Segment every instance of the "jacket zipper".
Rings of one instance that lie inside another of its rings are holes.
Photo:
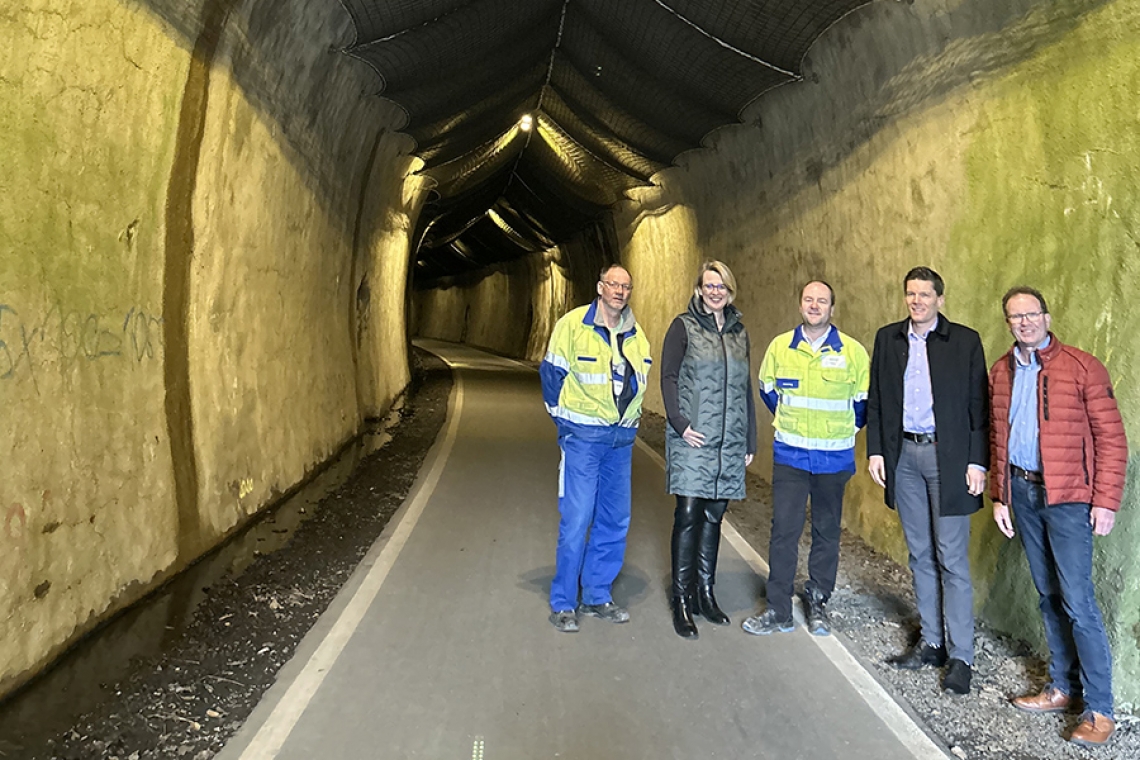
[[[718,473],[714,490],[717,499],[719,499],[719,490],[720,480],[723,468],[723,446],[725,441],[727,428],[728,396],[728,372],[727,351],[723,332],[719,332],[719,337],[722,351],[723,371],[722,396],[723,403],[722,424],[722,433],[718,450]]]

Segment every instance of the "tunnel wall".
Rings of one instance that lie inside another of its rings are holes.
[[[1140,343],[1128,318],[1140,260],[1140,212],[1137,208],[1140,132],[1134,94],[1140,90],[1140,5],[1123,0],[946,0],[920,3],[877,2],[843,18],[814,45],[804,63],[804,80],[765,94],[742,113],[740,123],[706,137],[706,148],[684,154],[649,187],[635,189],[611,217],[621,258],[635,278],[632,306],[658,353],[667,326],[687,302],[698,262],[715,257],[731,265],[742,287],[737,301],[751,334],[754,371],[772,337],[798,324],[798,290],[810,278],[826,278],[837,290],[836,324],[870,348],[878,326],[905,318],[901,277],[914,265],[932,265],[947,281],[946,315],[980,331],[990,363],[1013,342],[1002,320],[1000,297],[1013,284],[1037,285],[1048,297],[1058,337],[1100,355],[1113,376],[1128,432],[1140,436],[1140,391],[1134,363]],[[481,281],[417,294],[417,329],[423,334],[470,342],[503,353],[537,359],[553,321],[534,322],[524,354],[513,307],[505,334],[499,316],[515,275],[528,281],[550,261],[499,271]],[[1115,655],[1118,708],[1135,712],[1140,695],[1140,593],[1136,585],[1138,537],[1136,467],[1132,466],[1117,530],[1096,542],[1096,581]],[[1036,598],[1021,548],[998,534],[987,507],[974,517],[971,550],[978,614],[988,625],[1045,649]],[[848,487],[846,526],[901,564],[907,559],[899,522],[866,472],[862,435],[858,438],[859,472]],[[761,409],[762,447],[754,469],[770,475],[771,417]],[[593,295],[581,286],[563,303],[562,312]],[[658,384],[651,382],[646,407],[662,412]]]
[[[602,266],[616,260],[618,253],[607,224],[588,229],[558,247],[480,272],[475,276],[463,277],[413,291],[411,330],[417,336],[463,343],[509,356],[538,361],[544,356],[550,334],[557,319],[568,310],[595,297],[598,274]]]
[[[710,150],[687,153],[614,217],[635,282],[634,307],[658,348],[670,318],[685,305],[696,265],[706,257],[727,261],[741,282],[740,305],[752,338],[754,369],[772,337],[798,324],[798,289],[810,278],[826,278],[837,290],[836,323],[870,348],[878,326],[906,317],[901,278],[911,266],[930,265],[947,280],[945,314],[980,331],[990,363],[1012,344],[999,307],[1003,292],[1014,284],[1032,284],[1046,293],[1058,338],[1093,352],[1107,362],[1131,437],[1140,435],[1139,338],[1131,317],[1140,264],[1140,135],[1135,97],[1140,85],[1140,5],[1133,2],[965,2],[875,3],[837,23],[810,51],[804,81],[771,92],[744,112],[745,125],[722,129],[709,138]],[[1137,484],[1133,460],[1117,529],[1095,543],[1095,578],[1115,656],[1118,707],[1133,712],[1140,697]],[[971,550],[978,612],[987,623],[1045,649],[1035,594],[1020,545],[998,534],[987,507],[975,516]],[[907,553],[897,519],[867,474],[859,436],[859,472],[849,485],[845,524],[904,565]],[[757,468],[770,473],[771,416],[761,409],[762,446]],[[656,387],[647,405],[662,410]]]
[[[307,477],[357,434],[364,418],[382,413],[408,381],[404,303],[409,245],[423,193],[416,180],[406,184],[408,140],[393,133],[403,117],[374,96],[377,79],[363,65],[335,52],[352,40],[348,16],[337,4],[228,0],[117,2],[110,0],[20,0],[0,15],[0,167],[0,401],[5,424],[0,429],[0,620],[0,694],[28,678],[72,641],[191,562]]]

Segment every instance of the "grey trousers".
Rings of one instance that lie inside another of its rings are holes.
[[[974,657],[973,635],[974,631],[973,599],[969,560],[970,516],[939,516],[940,486],[935,444],[920,444],[904,439],[895,477],[895,500],[909,552],[909,558],[920,621],[922,639],[931,646],[946,646],[950,657],[972,665]]]

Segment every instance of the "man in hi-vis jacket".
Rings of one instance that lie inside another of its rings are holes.
[[[559,632],[578,632],[580,613],[623,624],[629,620],[629,613],[613,601],[611,587],[623,564],[631,511],[631,459],[651,363],[649,343],[628,305],[632,289],[632,275],[618,264],[603,268],[597,286],[598,299],[563,316],[555,326],[540,371],[544,402],[557,427],[562,455],[559,484],[560,521],[555,573],[550,592],[550,621]]]

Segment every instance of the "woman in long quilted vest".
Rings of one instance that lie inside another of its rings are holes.
[[[666,435],[667,488],[676,498],[672,544],[672,597],[674,629],[683,638],[697,638],[698,632],[693,616],[696,612],[718,626],[731,622],[717,602],[713,592],[722,520],[729,501],[745,497],[745,471],[756,451],[755,405],[751,379],[749,337],[733,302],[737,283],[729,268],[720,261],[708,261],[700,266],[687,310],[674,319],[666,335],[662,351],[662,394],[667,416]]]

